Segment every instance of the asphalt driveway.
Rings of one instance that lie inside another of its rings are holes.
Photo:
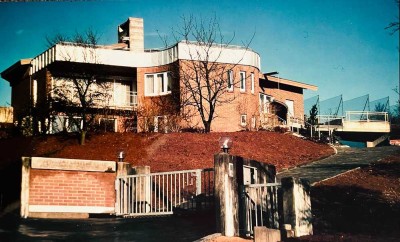
[[[304,178],[309,180],[311,184],[330,178],[350,170],[360,167],[366,166],[371,163],[379,160],[391,155],[400,155],[400,146],[382,146],[384,147],[366,148],[347,148],[341,147],[337,148],[337,154],[332,156],[309,164],[283,171],[277,174],[278,181],[283,177],[289,177]]]

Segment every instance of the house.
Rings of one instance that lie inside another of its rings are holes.
[[[143,18],[130,18],[118,27],[118,44],[88,48],[82,44],[59,42],[34,58],[20,60],[2,72],[0,76],[10,83],[12,90],[12,105],[14,109],[14,121],[21,124],[28,118],[39,132],[55,133],[64,130],[73,131],[79,128],[80,117],[75,117],[68,114],[71,109],[64,103],[59,101],[60,94],[55,90],[62,90],[76,105],[78,96],[67,76],[76,75],[76,80],[86,73],[92,73],[91,79],[95,84],[103,83],[103,90],[97,86],[87,92],[108,94],[101,97],[97,96],[88,110],[95,118],[97,124],[110,130],[121,132],[134,130],[141,131],[166,131],[185,128],[204,129],[197,108],[186,108],[184,100],[188,100],[188,95],[185,91],[184,74],[190,72],[190,66],[196,63],[201,63],[205,55],[200,53],[201,43],[196,42],[182,41],[163,49],[144,49]],[[215,117],[211,126],[211,131],[228,131],[253,130],[267,126],[286,125],[290,127],[302,127],[304,118],[303,89],[317,90],[315,86],[281,78],[273,73],[261,73],[260,55],[251,49],[239,46],[224,46],[215,44],[210,47],[210,62],[218,64],[222,68],[226,87],[221,93],[221,97],[224,101],[215,106]],[[182,112],[191,113],[185,116]]]

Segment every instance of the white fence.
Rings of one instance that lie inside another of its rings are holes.
[[[279,229],[278,189],[280,188],[280,183],[268,183],[266,184],[252,184],[243,186],[243,192],[242,196],[243,200],[244,210],[243,218],[245,234],[249,236],[254,234],[254,226],[263,226],[275,229]]]
[[[214,203],[214,184],[214,173],[213,169],[198,169],[196,170],[190,170],[169,172],[155,173],[139,175],[132,175],[117,177],[116,184],[116,214],[126,216],[139,216],[162,215],[172,214],[175,212],[191,210],[199,210],[212,207]]]

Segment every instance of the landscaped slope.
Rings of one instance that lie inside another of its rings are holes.
[[[126,161],[136,165],[149,165],[152,171],[167,171],[213,167],[213,155],[219,152],[218,139],[222,136],[230,136],[233,141],[233,147],[230,151],[231,154],[238,155],[275,165],[279,169],[298,165],[331,155],[334,151],[329,146],[300,139],[291,135],[272,132],[237,132],[235,133],[212,133],[208,134],[188,133],[154,134],[111,133],[97,134],[89,136],[86,145],[80,146],[74,137],[56,136],[36,137],[31,139],[28,146],[26,140],[23,147],[15,146],[14,151],[9,149],[0,151],[7,153],[18,153],[18,155],[33,156],[43,156],[69,158],[103,160],[116,160],[117,152],[123,149],[126,153]],[[7,140],[1,140],[0,142],[7,142]],[[16,141],[8,140],[15,143]]]

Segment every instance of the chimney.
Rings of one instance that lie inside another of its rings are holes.
[[[118,26],[118,43],[127,43],[130,51],[141,52],[145,51],[144,50],[144,34],[143,19],[141,18],[134,18],[130,17],[126,22]]]

